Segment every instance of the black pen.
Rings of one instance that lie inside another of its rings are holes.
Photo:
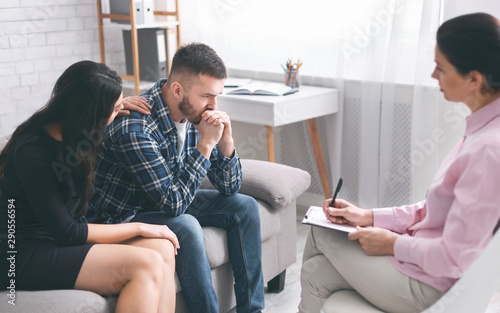
[[[329,206],[331,207],[335,207],[335,201],[338,194],[342,186],[343,181],[342,178],[340,178],[337,185],[334,195],[332,199],[332,201],[331,201]]]
[[[343,182],[342,178],[340,178],[337,185],[336,189],[334,193],[334,195],[330,203],[329,207],[335,207],[335,201],[339,191],[340,191]],[[330,216],[329,212],[326,217],[328,219]]]

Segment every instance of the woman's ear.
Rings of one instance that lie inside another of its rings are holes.
[[[469,84],[471,90],[476,90],[481,88],[483,84],[483,82],[485,78],[480,72],[476,70],[472,70],[467,76],[468,76],[470,81]]]
[[[177,81],[173,83],[172,84],[170,87],[171,92],[176,99],[181,100],[182,100],[184,91],[182,85],[178,82]]]

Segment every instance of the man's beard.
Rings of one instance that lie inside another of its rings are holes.
[[[189,101],[186,96],[183,96],[183,98],[180,103],[179,105],[179,109],[189,122],[195,125],[199,124],[200,123],[202,119],[202,115],[194,115],[196,114],[192,104]]]

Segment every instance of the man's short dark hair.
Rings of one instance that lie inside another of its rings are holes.
[[[173,60],[169,76],[169,80],[171,79],[186,83],[192,80],[193,77],[197,77],[201,74],[210,76],[219,79],[223,79],[227,78],[227,71],[224,63],[222,60],[212,48],[207,45],[200,43],[191,43],[181,47],[175,54]]]

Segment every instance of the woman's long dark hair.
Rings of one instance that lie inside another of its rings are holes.
[[[43,130],[47,125],[61,124],[65,158],[63,159],[68,160],[68,154],[71,154],[71,164],[64,164],[65,168],[71,175],[76,191],[80,198],[79,204],[74,213],[75,218],[85,215],[88,203],[93,193],[95,175],[96,151],[100,140],[90,139],[88,134],[103,134],[107,125],[107,121],[111,115],[115,104],[122,92],[122,81],[119,75],[104,64],[97,63],[90,61],[81,61],[70,66],[57,81],[47,104],[19,126],[17,128],[0,154],[0,179],[3,174],[3,169],[8,151],[19,136],[32,131]],[[102,140],[102,135],[97,138]]]
[[[437,46],[439,50],[456,69],[462,75],[466,75],[473,70],[476,70],[485,76],[486,81],[482,89],[483,92],[495,92],[500,91],[500,26],[498,20],[489,14],[483,13],[475,13],[456,17],[447,21],[440,26],[437,33]]]

